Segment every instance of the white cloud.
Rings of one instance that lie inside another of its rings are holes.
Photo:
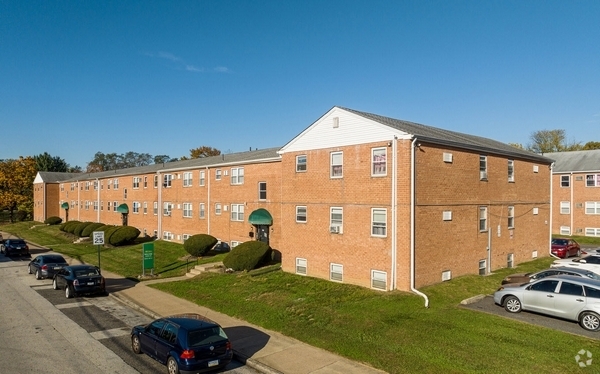
[[[231,71],[226,67],[220,66],[216,67],[213,70],[216,72],[223,73],[227,73]]]

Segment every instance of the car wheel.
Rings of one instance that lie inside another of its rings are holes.
[[[56,279],[57,278],[53,279],[53,289],[55,290],[59,290],[59,287]]]
[[[177,361],[172,357],[169,357],[167,361],[167,369],[169,374],[178,374],[180,373],[178,367]]]
[[[73,292],[70,285],[66,285],[65,288],[65,295],[67,299],[69,299],[73,297]]]
[[[39,280],[42,278],[40,273],[39,269],[36,269],[35,276],[36,279]]]
[[[31,265],[28,265],[28,274],[32,274],[33,273],[31,267]]]
[[[593,312],[585,312],[581,314],[580,319],[580,325],[585,329],[591,331],[598,331],[600,328],[600,315],[597,314]]]
[[[139,338],[137,335],[133,335],[132,338],[131,345],[132,343],[132,348],[133,352],[137,354],[141,354],[141,348]]]
[[[511,313],[518,313],[521,311],[522,307],[520,300],[517,297],[513,296],[508,296],[505,300],[504,304],[505,310]]]

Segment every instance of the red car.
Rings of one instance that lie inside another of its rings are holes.
[[[560,258],[567,258],[573,256],[581,257],[581,251],[580,246],[575,240],[567,238],[553,238],[551,244],[551,253],[556,256]]]

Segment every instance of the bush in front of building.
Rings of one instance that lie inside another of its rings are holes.
[[[113,234],[113,233],[117,231],[121,226],[106,226],[103,228],[104,234],[104,241],[106,244],[110,244],[110,238]]]
[[[85,227],[81,233],[80,237],[90,237],[94,231],[99,231],[97,229],[105,225],[103,223],[99,223],[95,222],[93,223],[91,223]]]
[[[72,234],[74,229],[76,225],[80,224],[82,222],[75,220],[71,221],[69,221],[62,224],[59,229],[64,232],[70,233]]]
[[[140,230],[135,227],[131,226],[118,226],[116,230],[112,234],[108,240],[108,244],[115,246],[119,246],[131,243],[140,235]]]
[[[226,268],[230,268],[236,271],[249,271],[256,268],[259,265],[270,255],[270,248],[268,244],[260,241],[247,241],[233,248],[229,254],[224,258],[223,263]]]
[[[191,255],[196,257],[200,257],[206,254],[212,248],[218,243],[218,239],[210,235],[206,234],[199,234],[188,237],[190,238],[186,239],[183,245],[185,250]]]
[[[53,216],[46,218],[44,221],[45,224],[50,225],[57,225],[62,223],[62,218],[56,216]]]
[[[82,222],[80,223],[74,227],[73,232],[73,234],[77,236],[78,237],[82,237],[82,233],[85,228],[89,225],[93,223],[91,222]]]

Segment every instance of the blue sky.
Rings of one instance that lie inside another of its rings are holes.
[[[206,145],[228,152],[282,146],[336,105],[513,143],[528,144],[533,131],[565,129],[569,141],[600,141],[600,1],[376,1],[314,1],[226,1],[72,1],[0,0],[0,126],[1,130],[0,159],[48,153],[85,168],[96,152],[115,153],[138,152],[175,157],[188,156],[190,149]]]

